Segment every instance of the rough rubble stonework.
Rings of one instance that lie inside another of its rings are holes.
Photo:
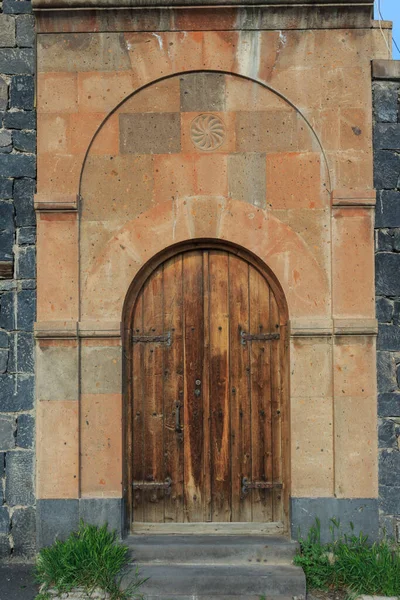
[[[395,534],[400,521],[400,276],[400,165],[400,118],[399,105],[400,81],[380,81],[373,82],[374,116],[375,185],[377,189],[377,200],[375,230],[376,242],[376,304],[379,329],[377,352],[378,387],[379,442],[379,481],[381,526],[390,534]]]
[[[36,234],[33,195],[36,184],[36,120],[34,94],[34,22],[30,2],[5,0],[0,11],[0,259],[1,272],[0,285],[0,559],[28,557],[34,553],[35,543],[34,449],[34,360],[33,325],[35,318],[36,288],[35,244]]]

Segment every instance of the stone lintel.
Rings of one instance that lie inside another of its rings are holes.
[[[117,321],[108,322],[104,321],[89,321],[85,322],[67,321],[51,321],[47,322],[36,322],[34,329],[36,338],[41,339],[59,339],[94,338],[121,338],[121,323]]]
[[[37,322],[34,326],[34,334],[37,339],[76,339],[78,336],[78,329],[76,321],[50,321],[48,322]]]
[[[301,319],[292,319],[289,325],[290,337],[330,337],[334,335],[347,335],[358,336],[363,335],[372,336],[376,336],[378,332],[378,323],[376,319],[321,319],[310,319],[305,318]]]
[[[400,60],[391,60],[377,59],[372,61],[372,75],[373,79],[380,80],[392,80],[396,81],[400,80]]]
[[[53,193],[49,194],[41,193],[37,193],[34,197],[34,207],[36,211],[61,212],[75,212],[78,210],[79,202],[79,196],[74,194],[65,194]]]
[[[269,2],[263,3],[234,0],[212,0],[202,4],[201,0],[186,1],[150,0],[135,4],[127,0],[114,0],[93,0],[87,3],[83,0],[76,0],[76,4],[67,0],[56,0],[56,4],[52,4],[52,0],[37,0],[34,9],[37,19],[37,33],[119,32],[164,31],[273,30],[336,29],[371,29],[372,4],[367,3],[323,4],[308,4],[276,5],[275,0],[273,11]]]
[[[374,208],[376,204],[376,191],[374,190],[341,189],[332,190],[331,197],[332,207],[344,208],[351,207]]]
[[[343,10],[350,7],[355,7],[360,10],[369,9],[372,14],[373,0],[335,0],[333,3],[332,0],[228,0],[33,0],[33,9],[42,8],[52,9],[61,7],[66,8],[89,8],[93,7],[108,8],[134,7],[169,6],[197,6],[224,5],[232,5],[237,4],[243,6],[249,5],[283,7],[290,7],[299,6],[316,10],[320,7],[331,6],[336,6]]]

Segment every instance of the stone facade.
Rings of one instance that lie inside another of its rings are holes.
[[[379,481],[381,524],[389,534],[398,537],[397,528],[400,522],[400,189],[399,185],[400,167],[399,157],[400,147],[399,103],[400,83],[400,62],[378,61],[374,65],[374,80],[373,84],[374,104],[375,185],[377,190],[377,205],[375,225],[376,260],[376,296],[379,330],[377,351],[378,381],[379,451]]]
[[[31,556],[35,548],[34,438],[34,350],[33,327],[36,309],[36,275],[35,254],[36,232],[33,199],[36,183],[36,121],[34,93],[34,19],[30,1],[4,0],[0,14],[0,109],[1,113],[0,146],[0,379],[0,558]]]

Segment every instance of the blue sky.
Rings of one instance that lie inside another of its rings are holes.
[[[380,9],[384,20],[393,21],[394,24],[393,35],[400,49],[400,0],[380,0]],[[394,45],[393,48],[393,58],[400,59],[400,54]],[[375,0],[375,19],[379,19],[378,6],[378,0]]]

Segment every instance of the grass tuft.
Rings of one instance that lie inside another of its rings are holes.
[[[37,582],[41,585],[41,592],[35,600],[45,600],[47,596],[46,591],[52,588],[61,593],[80,587],[89,595],[97,588],[101,589],[109,593],[112,600],[125,600],[142,597],[138,590],[145,580],[141,580],[137,569],[134,579],[125,590],[121,589],[123,573],[129,562],[129,551],[128,547],[119,542],[115,531],[109,532],[106,526],[98,527],[81,522],[78,531],[71,534],[66,541],[56,541],[52,546],[42,549],[37,557],[35,574]]]
[[[334,589],[346,589],[351,595],[356,594],[395,596],[400,596],[400,547],[385,539],[372,545],[368,543],[368,537],[362,534],[354,535],[354,526],[350,523],[352,533],[348,535],[340,533],[340,523],[332,518],[330,528],[332,539],[330,543],[322,544],[320,537],[320,522],[317,518],[315,525],[310,530],[306,538],[300,538],[300,550],[293,560],[295,564],[302,567],[305,572],[308,589],[317,589],[321,590]]]

